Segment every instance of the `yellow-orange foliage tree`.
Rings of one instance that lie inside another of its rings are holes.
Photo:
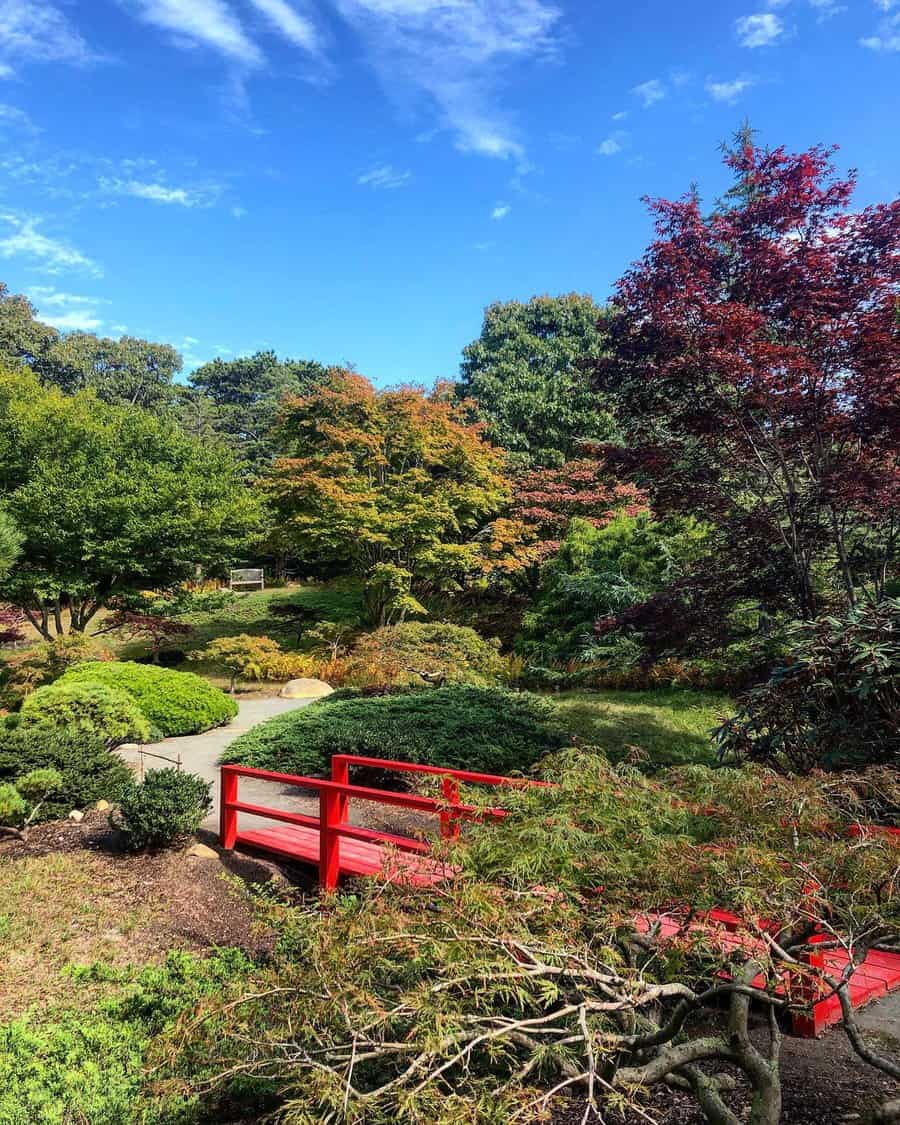
[[[486,580],[491,571],[509,568],[518,545],[503,523],[494,524],[510,500],[510,486],[504,471],[505,455],[486,441],[480,425],[470,424],[448,385],[439,385],[431,392],[412,386],[380,391],[359,374],[334,368],[325,382],[302,396],[288,396],[283,403],[275,439],[283,453],[263,483],[276,515],[279,543],[307,560],[344,562],[365,579],[369,613],[375,623],[386,624],[423,610],[412,591],[425,587],[451,592]]]

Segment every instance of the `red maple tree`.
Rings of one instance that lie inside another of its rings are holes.
[[[25,621],[24,615],[15,607],[8,605],[0,604],[0,644],[10,644],[23,640],[24,634],[20,631]]]
[[[578,516],[597,527],[603,527],[619,514],[635,515],[647,511],[647,494],[631,482],[615,479],[602,459],[587,456],[556,467],[522,473],[514,482],[513,516],[524,524],[527,538],[534,538],[535,561],[542,562],[557,552],[571,519]]]
[[[721,550],[752,568],[756,561],[733,528],[767,525],[771,556],[783,558],[795,608],[805,618],[820,610],[823,596],[854,602],[862,590],[880,596],[895,564],[900,518],[900,316],[900,200],[852,210],[855,176],[838,177],[831,159],[835,150],[817,147],[798,154],[760,148],[746,132],[724,156],[735,184],[711,213],[705,213],[695,191],[676,201],[653,201],[657,238],[618,284],[609,331],[609,354],[595,363],[597,386],[617,399],[628,431],[628,460],[638,480],[650,486],[656,510],[690,511],[722,527]]]

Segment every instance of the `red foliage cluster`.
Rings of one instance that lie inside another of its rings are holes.
[[[536,551],[541,562],[556,552],[570,520],[575,517],[584,519],[597,527],[603,527],[619,514],[636,515],[647,511],[646,493],[632,483],[616,480],[602,459],[584,458],[567,462],[560,467],[537,470],[522,474],[515,482],[513,514],[537,537]]]
[[[193,627],[166,617],[140,614],[127,611],[117,611],[108,618],[102,632],[124,631],[134,638],[142,637],[148,640],[154,655],[158,655],[165,646],[178,640],[191,636],[194,632]]]
[[[18,608],[8,605],[0,605],[0,644],[10,644],[22,640],[24,636],[21,630],[25,620],[24,616]]]
[[[652,202],[657,236],[644,256],[619,282],[607,355],[596,362],[597,387],[614,396],[631,424],[630,444],[637,480],[651,487],[655,508],[694,512],[717,519],[740,510],[766,516],[778,549],[788,553],[798,612],[809,616],[818,609],[813,573],[824,564],[850,600],[867,581],[877,593],[896,551],[900,492],[900,366],[900,200],[852,212],[853,177],[838,178],[831,163],[833,150],[815,148],[800,154],[760,149],[746,137],[726,158],[736,184],[712,214],[704,214],[697,196]],[[867,547],[857,558],[861,531]]]

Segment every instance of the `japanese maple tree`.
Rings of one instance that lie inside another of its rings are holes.
[[[839,177],[832,162],[834,149],[816,147],[798,154],[760,148],[747,130],[724,155],[735,185],[709,214],[694,191],[677,201],[655,200],[656,240],[619,283],[608,338],[610,354],[595,362],[596,384],[620,404],[636,479],[650,485],[656,510],[689,511],[720,524],[723,554],[740,555],[751,572],[759,559],[730,528],[766,526],[772,553],[785,560],[791,600],[801,617],[813,616],[828,597],[854,603],[863,591],[880,597],[895,565],[900,503],[900,319],[900,200],[853,210],[854,175]]]
[[[595,527],[604,527],[619,514],[634,516],[648,511],[646,493],[632,483],[616,478],[601,459],[585,456],[558,467],[525,472],[515,479],[513,514],[526,528],[528,538],[533,540],[537,561],[543,561],[557,552],[571,520],[577,517],[585,520]]]
[[[275,438],[283,454],[263,483],[276,516],[275,540],[305,559],[341,563],[366,578],[391,572],[400,584],[428,582],[437,588],[453,590],[486,575],[493,566],[491,524],[509,500],[510,486],[504,471],[504,454],[484,440],[481,426],[468,423],[464,407],[454,401],[449,387],[439,386],[431,393],[409,386],[380,391],[357,373],[333,368],[327,380],[304,395],[285,397]],[[379,624],[385,604],[379,595],[372,611]]]

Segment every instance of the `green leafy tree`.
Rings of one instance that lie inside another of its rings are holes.
[[[64,335],[49,347],[37,367],[45,382],[56,384],[68,394],[87,389],[93,390],[101,400],[113,404],[128,404],[157,409],[171,406],[177,401],[178,393],[173,383],[173,377],[183,369],[181,355],[172,346],[128,336],[119,339],[101,338],[89,333],[74,332]]]
[[[23,539],[22,535],[12,520],[7,514],[0,510],[0,579],[8,573],[12,567],[20,552]]]
[[[522,467],[557,466],[577,455],[581,440],[604,440],[613,434],[612,418],[591,386],[583,361],[597,359],[604,353],[603,310],[588,296],[574,293],[557,297],[540,296],[523,303],[516,301],[492,304],[486,309],[480,337],[464,349],[458,393],[461,399],[473,399],[478,417],[485,422],[491,441],[507,450]]]
[[[117,595],[141,589],[171,587],[193,576],[198,566],[213,572],[228,564],[261,529],[260,502],[241,482],[233,456],[217,443],[202,443],[184,434],[173,420],[145,410],[104,404],[90,391],[67,396],[57,388],[44,388],[31,372],[0,372],[0,493],[6,497],[6,508],[24,537],[22,559],[0,584],[0,597],[21,608],[46,640],[72,629],[82,632],[97,613]]]
[[[226,361],[219,358],[201,366],[189,376],[190,390],[185,394],[182,409],[188,426],[201,426],[224,436],[240,456],[254,470],[259,470],[273,459],[274,451],[271,436],[282,397],[287,393],[299,394],[310,389],[325,378],[326,368],[313,361],[279,360],[273,351],[260,351],[253,355]]]
[[[25,296],[10,293],[6,284],[0,281],[0,360],[10,364],[24,363],[35,367],[48,351],[60,338],[57,330],[37,320],[35,309]]]

